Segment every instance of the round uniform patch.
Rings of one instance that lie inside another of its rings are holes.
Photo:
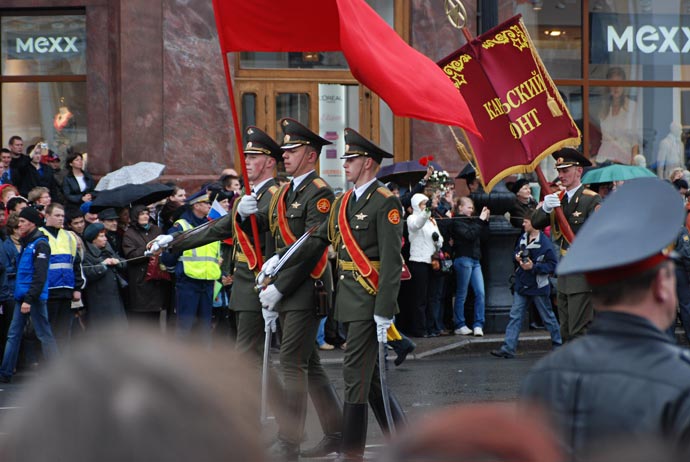
[[[400,223],[400,213],[398,209],[393,209],[389,211],[387,216],[390,223],[396,225]]]
[[[318,211],[322,213],[328,213],[330,209],[330,201],[327,199],[323,198],[318,201],[316,206]]]

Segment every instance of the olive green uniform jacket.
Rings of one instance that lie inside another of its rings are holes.
[[[399,290],[402,265],[401,252],[403,224],[400,217],[401,203],[381,182],[375,181],[356,202],[354,193],[350,198],[347,213],[347,218],[355,240],[369,260],[373,262],[380,262],[378,294],[371,294],[358,280],[359,272],[353,269],[343,270],[343,266],[351,266],[352,259],[343,245],[338,224],[338,215],[342,202],[342,197],[337,199],[329,218],[291,259],[298,264],[310,265],[329,244],[333,244],[338,258],[337,292],[335,306],[335,318],[341,322],[364,321],[373,320],[374,314],[391,319],[398,311],[397,298]]]
[[[312,171],[293,192],[288,192],[285,198],[288,225],[295,237],[299,238],[311,227],[326,222],[334,200],[334,193],[325,181]],[[274,284],[283,296],[274,309],[279,312],[297,310],[315,310],[314,289],[314,281],[309,275],[319,259],[315,259],[311,267],[302,265],[287,267],[281,270]],[[283,250],[288,246],[283,240],[278,228],[277,203],[284,188],[290,188],[285,184],[274,196],[266,212],[260,208],[256,216],[260,231],[264,232],[270,230],[277,251]],[[332,294],[332,275],[329,262],[320,278],[329,294]],[[250,219],[244,219],[240,225],[245,232],[250,232]]]
[[[572,231],[576,235],[581,227],[587,219],[591,215],[597,210],[601,203],[601,196],[581,185],[568,203],[566,194],[561,201],[561,206]],[[551,225],[551,234],[554,247],[560,250],[559,254],[561,257],[565,255],[570,245],[562,234],[555,216],[555,210],[548,214],[539,207],[532,218],[532,225],[539,230]],[[583,276],[578,275],[569,277],[559,277],[558,288],[559,292],[567,294],[586,292],[590,290]]]

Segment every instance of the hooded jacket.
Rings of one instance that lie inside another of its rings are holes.
[[[430,202],[430,200],[425,194],[415,194],[411,200],[413,211],[411,215],[407,217],[407,222],[410,245],[410,261],[425,263],[431,264],[432,255],[440,249],[443,243],[443,238],[439,229],[435,221],[430,219],[429,206],[423,212],[420,208],[420,204],[426,201]],[[438,240],[434,242],[433,237],[435,232],[438,236]]]

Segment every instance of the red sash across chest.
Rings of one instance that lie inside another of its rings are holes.
[[[289,188],[285,187],[280,191],[280,196],[277,202],[277,216],[278,228],[283,242],[288,246],[293,244],[298,239],[296,237],[290,228],[287,217],[286,197],[288,189]],[[328,262],[328,250],[327,248],[310,274],[312,278],[317,279],[323,275]]]

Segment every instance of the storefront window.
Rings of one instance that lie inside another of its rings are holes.
[[[581,78],[582,74],[581,62],[582,40],[582,8],[580,0],[572,1],[545,2],[538,0],[499,0],[499,23],[505,21],[518,14],[522,14],[522,19],[551,77],[555,79],[566,79]]]
[[[3,16],[0,23],[2,46],[2,76],[39,75],[80,75],[86,73],[86,42],[85,15],[66,15],[64,16]]]
[[[591,33],[590,48],[590,76],[595,79],[605,79],[608,67],[617,66],[628,70],[628,80],[651,81],[668,81],[679,80],[681,70],[687,69],[690,64],[686,55],[690,52],[690,11],[678,1],[654,2],[650,0],[626,1],[605,1],[597,0],[590,2],[589,16]]]
[[[635,163],[643,163],[654,171],[661,177],[667,177],[667,172],[676,167],[685,165],[686,158],[681,139],[681,102],[685,92],[678,88],[640,87],[606,86],[608,87],[590,87],[590,152],[592,157],[599,162],[610,161],[628,164]]]
[[[63,159],[69,148],[83,153],[86,149],[87,108],[86,103],[86,82],[49,82],[33,83],[23,82],[21,83],[3,83],[1,96],[3,109],[2,122],[3,143],[15,134],[24,138],[25,145],[33,144],[40,140],[47,142],[50,148]]]
[[[2,73],[0,77],[0,100],[2,108],[2,139],[4,143],[11,136],[18,135],[24,139],[26,146],[42,141],[47,142],[50,148],[63,159],[69,150],[86,151],[87,135],[86,32],[85,16],[72,14],[65,15],[4,15],[0,17],[0,56]]]

